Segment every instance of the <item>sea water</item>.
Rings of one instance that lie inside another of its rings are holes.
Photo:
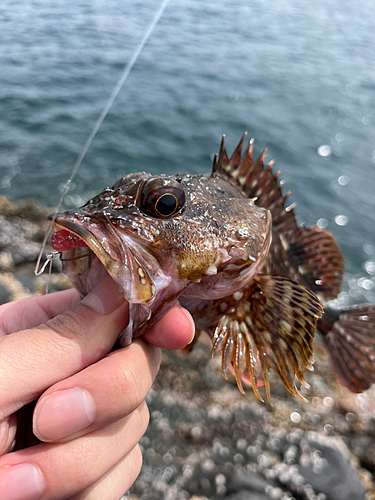
[[[172,0],[95,139],[64,202],[64,208],[77,206],[121,176],[136,171],[171,174],[180,172],[201,173],[210,171],[213,154],[217,152],[222,133],[226,133],[228,150],[232,150],[245,130],[256,139],[254,148],[257,155],[266,147],[268,160],[275,159],[297,208],[298,220],[309,225],[317,223],[335,234],[345,254],[347,266],[345,289],[340,302],[375,301],[375,73],[374,69],[375,13],[371,2],[342,0],[213,0]],[[19,199],[32,197],[50,208],[55,204],[77,156],[117,79],[157,8],[155,0],[2,0],[0,7],[0,193]]]

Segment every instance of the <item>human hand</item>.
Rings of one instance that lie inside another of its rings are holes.
[[[138,443],[148,425],[148,411],[144,399],[151,386],[159,368],[161,351],[155,346],[171,349],[181,348],[191,341],[194,329],[192,320],[188,312],[177,306],[173,308],[141,338],[126,348],[110,352],[120,331],[128,324],[127,305],[113,280],[107,276],[81,303],[75,290],[68,290],[41,297],[34,297],[0,306],[0,456],[0,499],[5,500],[43,500],[68,498],[76,500],[117,500],[126,492],[135,480],[140,470],[142,459]],[[38,398],[33,417],[34,434],[41,440],[32,446],[28,436],[24,445],[17,435],[16,451],[6,454],[15,438],[17,429],[24,433],[25,415],[17,422],[16,412],[24,411]]]

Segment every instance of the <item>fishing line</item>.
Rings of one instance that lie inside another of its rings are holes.
[[[81,150],[73,167],[71,174],[64,187],[60,198],[45,234],[39,254],[34,272],[38,276],[44,270],[49,261],[47,256],[47,261],[40,272],[39,268],[45,246],[51,231],[51,229],[64,198],[69,189],[72,182],[87,152],[101,125],[109,111],[113,103],[133,68],[144,47],[148,41],[164,12],[171,0],[163,0],[150,23],[146,29],[141,40],[133,52],[130,58],[118,80],[100,115],[95,123],[89,136]]]

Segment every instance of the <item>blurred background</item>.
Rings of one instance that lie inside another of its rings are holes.
[[[338,305],[375,301],[375,11],[370,0],[172,0],[96,137],[63,204],[65,209],[78,206],[126,173],[143,171],[154,173],[208,173],[224,132],[230,154],[245,130],[255,139],[255,154],[267,148],[267,160],[274,159],[297,206],[298,221],[326,228],[336,236],[346,256],[347,272]],[[274,407],[257,402],[250,389],[243,397],[232,382],[221,377],[218,359],[208,363],[208,345],[201,344],[187,357],[175,351],[164,356],[160,373],[147,399],[151,415],[150,427],[141,442],[144,458],[142,473],[134,487],[132,500],[187,500],[192,495],[232,499],[362,500],[375,498],[374,390],[357,396],[351,395],[334,381],[318,345],[316,371],[307,376],[312,388],[303,390],[310,404],[293,399],[271,372]],[[78,155],[124,67],[159,5],[155,0],[2,0],[0,6],[0,193],[19,201],[30,197],[53,210]],[[38,232],[46,215],[32,204],[9,204],[0,202],[0,303],[36,290],[30,276],[39,247]],[[24,261],[30,266],[19,271]],[[30,244],[30,235],[38,235]]]
[[[226,133],[228,149],[232,150],[245,130],[255,138],[256,154],[267,146],[269,160],[273,158],[296,202],[299,220],[308,224],[318,223],[335,234],[345,252],[348,272],[342,302],[375,301],[375,295],[375,74],[374,69],[375,15],[372,3],[366,0],[319,0],[312,2],[297,0],[172,0],[93,143],[65,200],[65,208],[82,204],[90,197],[126,173],[143,170],[153,173],[209,172],[214,152],[218,151],[221,135]],[[33,197],[45,206],[54,207],[76,158],[117,79],[157,8],[155,0],[2,0],[0,10],[0,193],[19,199]]]

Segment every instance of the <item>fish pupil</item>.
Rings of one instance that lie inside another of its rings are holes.
[[[153,177],[149,179],[142,185],[137,198],[136,203],[139,209],[145,214],[158,219],[168,218],[177,214],[183,209],[186,201],[184,191],[179,183],[172,179],[163,176],[159,177]]]
[[[162,216],[169,216],[173,214],[177,209],[178,207],[178,201],[176,197],[172,194],[170,193],[166,193],[161,196],[156,202],[155,207],[155,211]]]

